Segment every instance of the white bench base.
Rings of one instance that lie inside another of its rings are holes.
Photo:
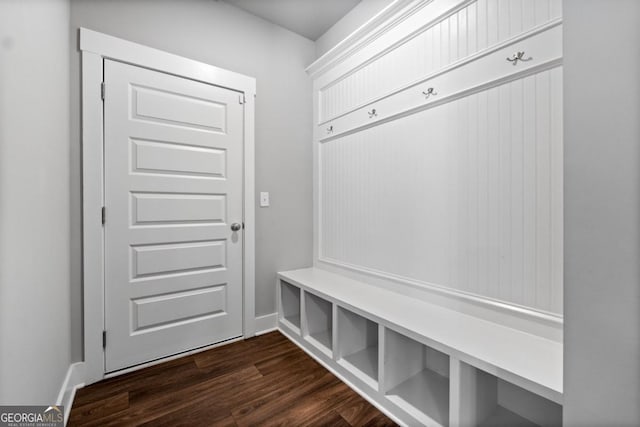
[[[361,395],[401,425],[456,426],[509,425],[553,426],[562,424],[562,344],[434,305],[315,268],[278,273],[278,328],[290,339]]]

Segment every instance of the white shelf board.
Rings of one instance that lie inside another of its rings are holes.
[[[471,362],[480,361],[485,365],[481,368],[496,367],[495,374],[507,380],[557,402],[562,401],[563,355],[562,343],[554,341],[410,297],[392,291],[367,284],[317,268],[307,268],[279,273],[279,277],[302,288],[311,290],[317,295],[351,309],[367,313],[369,318],[385,325],[391,325],[454,350]]]
[[[298,313],[297,315],[293,315],[284,317],[284,318],[280,320],[285,323],[290,328],[299,334],[301,330],[300,327],[300,316]]]
[[[495,411],[485,420],[479,424],[479,427],[538,427],[538,425],[515,413],[501,406],[497,406]]]
[[[431,424],[435,422],[441,425],[449,425],[449,379],[428,369],[424,370],[406,380],[388,392],[386,397],[405,410],[425,424]]]
[[[324,347],[324,349],[331,351],[332,349],[332,331],[328,330],[319,332],[309,335],[310,340],[314,345]]]
[[[338,363],[350,370],[362,380],[373,388],[377,388],[378,376],[378,347],[376,344],[375,346],[371,346],[359,351],[341,358]]]

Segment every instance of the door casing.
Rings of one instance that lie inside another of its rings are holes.
[[[104,231],[101,218],[104,204],[103,112],[102,89],[104,59],[110,59],[241,92],[238,102],[244,103],[243,209],[244,213],[243,272],[243,336],[247,338],[255,335],[255,196],[254,173],[255,169],[254,150],[255,97],[256,83],[254,78],[87,29],[80,27],[80,47],[82,59],[82,84],[83,224],[84,360],[84,383],[90,384],[105,378],[105,355],[103,345],[104,317]],[[141,368],[150,364],[144,364],[119,373]]]

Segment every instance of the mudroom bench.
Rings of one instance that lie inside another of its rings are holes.
[[[278,326],[281,332],[364,397],[402,425],[453,426],[493,426],[498,425],[553,426],[562,424],[562,343],[407,296],[317,268],[308,268],[278,273]]]

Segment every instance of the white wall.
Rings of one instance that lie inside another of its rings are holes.
[[[565,395],[564,418],[565,426],[640,426],[640,105],[640,52],[638,48],[640,4],[637,0],[565,0],[564,4],[565,210]]]
[[[69,292],[69,48],[68,40],[69,14],[69,0],[3,0],[0,4],[0,404],[53,404],[70,363]]]
[[[354,8],[336,23],[320,37],[316,41],[316,58],[318,58],[328,51],[341,41],[387,6],[393,2],[393,0],[362,0]]]
[[[312,261],[312,190],[311,161],[312,101],[311,82],[303,69],[314,59],[315,45],[309,40],[227,4],[210,0],[187,0],[183,1],[153,0],[110,1],[106,0],[74,0],[71,4],[71,44],[74,50],[71,58],[72,106],[72,259],[72,283],[73,357],[78,361],[82,356],[81,226],[80,100],[79,54],[77,50],[77,29],[81,26],[255,77],[257,81],[256,120],[256,191],[271,191],[271,208],[256,208],[257,223],[256,262],[256,315],[275,312],[275,271],[310,266]]]

